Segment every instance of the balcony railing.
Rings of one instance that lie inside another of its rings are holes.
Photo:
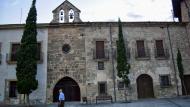
[[[141,60],[146,60],[150,59],[150,49],[146,49],[142,50],[136,50],[135,53],[135,58],[137,59],[141,59],[139,60],[143,59]]]
[[[93,50],[93,59],[96,60],[109,60],[109,50],[104,50],[104,52],[100,54],[97,54],[96,50]]]
[[[169,54],[169,50],[167,49],[155,49],[155,58],[158,59],[168,59],[170,55]]]
[[[130,49],[128,47],[126,50],[126,55],[127,59],[130,59],[131,58]],[[116,60],[117,58],[117,49],[114,49],[113,52],[113,56]]]
[[[9,64],[16,64],[17,63],[16,58],[16,54],[9,54],[11,53],[8,54],[7,52],[6,57],[6,62]],[[40,58],[38,58],[38,63],[43,63],[43,56],[44,56],[43,52],[40,52]]]

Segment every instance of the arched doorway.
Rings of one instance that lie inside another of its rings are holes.
[[[53,102],[58,102],[59,90],[60,89],[62,89],[65,95],[65,101],[80,101],[80,89],[77,83],[78,82],[76,82],[72,79],[68,77],[65,77],[61,79],[55,86],[53,92]]]
[[[153,80],[152,79],[149,75],[145,74],[140,75],[137,79],[137,85],[138,97],[139,99],[144,98],[154,98],[153,84]]]

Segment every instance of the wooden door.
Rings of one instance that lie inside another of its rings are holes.
[[[187,94],[188,95],[190,95],[190,82],[189,84],[190,80],[190,75],[184,75],[184,84],[186,88]],[[187,95],[185,93],[184,87],[182,87],[183,95]]]
[[[65,94],[65,101],[80,101],[80,89],[77,83],[72,79],[68,77],[64,77],[66,78],[61,79],[56,85],[54,88],[53,97],[53,102],[58,102],[59,90],[60,89],[62,89],[64,94]]]
[[[104,50],[104,41],[96,41],[96,58],[101,59],[99,58],[104,58],[105,57]]]
[[[151,77],[148,75],[144,74],[140,76],[139,76],[137,80],[137,85],[138,97],[139,99],[144,98],[154,98],[153,86],[153,82]]]

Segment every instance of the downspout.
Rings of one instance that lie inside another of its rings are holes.
[[[113,80],[114,92],[113,91],[114,97],[114,101],[116,102],[117,101],[116,98],[116,85],[115,78],[116,80],[115,72],[114,61],[113,57],[114,59],[113,54],[113,45],[112,36],[112,32],[111,28],[112,30],[111,23],[109,27],[110,39],[111,53],[112,69],[113,75],[112,73],[113,78],[112,76]]]
[[[177,76],[177,72],[175,64],[174,57],[173,49],[171,41],[171,37],[169,29],[169,25],[167,23],[167,31],[169,40],[170,50],[171,48],[171,53],[172,61],[174,69],[175,80],[176,86],[177,96],[179,96],[179,89]]]
[[[190,12],[189,7],[186,1],[187,0],[184,0],[184,2],[188,12],[189,22],[190,20]]]

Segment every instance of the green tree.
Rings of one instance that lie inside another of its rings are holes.
[[[37,13],[35,5],[36,4],[36,0],[33,0],[32,5],[28,14],[28,16],[26,20],[26,23],[24,27],[24,30],[19,50],[17,52],[17,68],[16,66],[17,85],[18,91],[19,93],[24,95],[24,99],[23,97],[24,103],[29,103],[29,94],[33,92],[32,91],[36,90],[38,86],[38,81],[36,80],[37,68],[37,30],[36,19],[37,21]]]
[[[130,81],[128,77],[129,72],[130,68],[130,65],[127,60],[126,53],[126,49],[124,40],[123,35],[122,28],[122,24],[119,18],[118,24],[119,26],[118,30],[118,34],[117,49],[117,68],[118,74],[117,72],[118,77],[122,78],[124,82],[125,86],[125,95],[126,93],[126,88],[130,83]]]
[[[184,82],[184,70],[182,62],[182,58],[180,50],[178,48],[177,57],[177,65],[179,73],[179,78],[180,76],[182,86],[184,90],[183,91],[184,95],[185,94],[186,96],[187,92]]]

